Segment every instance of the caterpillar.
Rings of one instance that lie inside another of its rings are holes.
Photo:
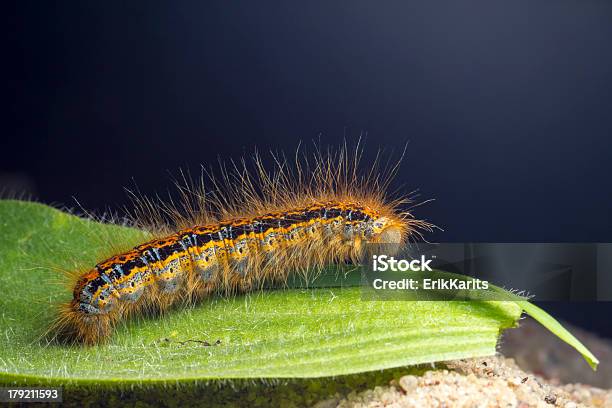
[[[131,192],[135,205],[130,213],[135,225],[150,232],[151,240],[102,260],[84,271],[73,271],[72,300],[62,306],[50,331],[57,340],[92,345],[108,340],[118,322],[138,314],[162,311],[177,303],[191,303],[218,293],[229,294],[262,288],[266,283],[286,281],[289,270],[307,275],[317,273],[329,264],[348,261],[359,262],[367,243],[403,244],[411,238],[421,236],[420,230],[431,230],[432,224],[414,218],[409,210],[403,209],[412,200],[405,196],[388,198],[385,190],[396,173],[400,162],[383,167],[379,154],[366,172],[360,173],[361,148],[349,149],[346,144],[337,150],[317,151],[311,156],[297,153],[292,163],[284,155],[272,154],[274,167],[271,171],[266,170],[260,155],[256,154],[250,168],[244,159],[230,168],[222,164],[220,180],[206,170],[196,184],[183,174],[183,183],[177,183],[180,200],[147,199]]]

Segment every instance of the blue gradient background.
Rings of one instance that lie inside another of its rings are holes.
[[[332,2],[133,2],[129,4],[72,2],[21,2],[4,11],[4,108],[1,172],[28,177],[41,201],[74,205],[73,196],[87,209],[116,208],[127,202],[123,187],[135,181],[145,194],[170,187],[167,170],[196,169],[221,157],[235,157],[272,148],[293,151],[298,143],[320,137],[323,144],[333,144],[365,134],[369,156],[379,146],[398,151],[409,140],[408,154],[397,181],[408,191],[419,187],[423,198],[437,199],[416,212],[446,229],[430,238],[441,241],[538,242],[612,242],[611,187],[612,162],[612,3],[603,1],[525,1]],[[610,304],[556,304],[549,307],[578,324],[611,336]]]

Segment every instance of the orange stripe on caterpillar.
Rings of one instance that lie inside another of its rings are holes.
[[[199,211],[192,212],[193,220],[179,220],[188,226],[150,241],[98,263],[94,268],[79,276],[73,288],[73,300],[63,307],[53,330],[60,339],[93,345],[109,337],[116,323],[131,314],[145,312],[152,308],[163,309],[183,299],[200,299],[213,292],[229,293],[248,290],[266,283],[285,280],[287,271],[317,270],[330,263],[360,259],[365,243],[379,242],[402,244],[419,228],[429,229],[431,224],[413,219],[409,212],[401,212],[397,208],[404,200],[385,202],[382,192],[370,190],[376,184],[366,180],[361,185],[348,167],[336,167],[320,157],[318,164],[328,164],[328,174],[313,172],[315,188],[310,184],[300,193],[287,184],[291,178],[281,171],[286,180],[275,178],[276,183],[286,183],[278,188],[272,180],[260,179],[255,189],[247,173],[241,173],[241,181],[247,185],[241,193],[247,203],[250,199],[249,213],[241,216],[238,208],[215,221],[207,215],[212,209],[199,202]],[[225,204],[237,208],[241,197],[235,197],[233,201],[217,199],[213,206],[217,211]],[[141,205],[140,210],[149,212],[149,218],[159,216],[151,206],[146,207]],[[333,179],[339,175],[353,174],[350,182]],[[254,198],[257,189],[274,196]],[[295,191],[295,196],[279,196]]]

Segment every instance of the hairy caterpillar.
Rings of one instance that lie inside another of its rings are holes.
[[[258,154],[254,160],[254,170],[250,170],[244,160],[229,171],[222,165],[222,179],[210,177],[207,182],[177,184],[181,197],[180,204],[139,198],[133,214],[137,225],[149,231],[153,239],[102,261],[85,272],[74,272],[73,301],[61,306],[59,316],[50,330],[58,340],[89,344],[95,344],[109,338],[116,323],[130,315],[162,310],[175,303],[201,299],[215,292],[229,293],[252,290],[266,283],[286,280],[288,271],[307,273],[319,271],[327,264],[360,259],[366,243],[404,243],[421,229],[431,229],[432,224],[413,218],[410,212],[400,209],[411,200],[405,197],[390,199],[384,193],[400,162],[382,169],[379,156],[363,175],[358,170],[362,149],[349,150],[345,145],[337,151],[317,152],[310,161],[307,156],[297,154],[293,163],[274,154],[274,171],[267,172]],[[169,223],[160,223],[159,219],[170,219]]]

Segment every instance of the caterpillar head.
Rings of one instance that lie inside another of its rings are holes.
[[[373,243],[384,244],[391,244],[398,245],[403,243],[405,239],[406,226],[405,223],[400,220],[385,216],[381,216],[373,220],[371,227],[371,238],[369,241]]]
[[[395,255],[400,249],[407,237],[407,228],[405,222],[398,218],[391,216],[380,215],[372,217],[367,226],[365,232],[365,241],[369,244],[374,244],[364,247],[365,251],[364,254],[368,260],[373,254],[382,254]]]

